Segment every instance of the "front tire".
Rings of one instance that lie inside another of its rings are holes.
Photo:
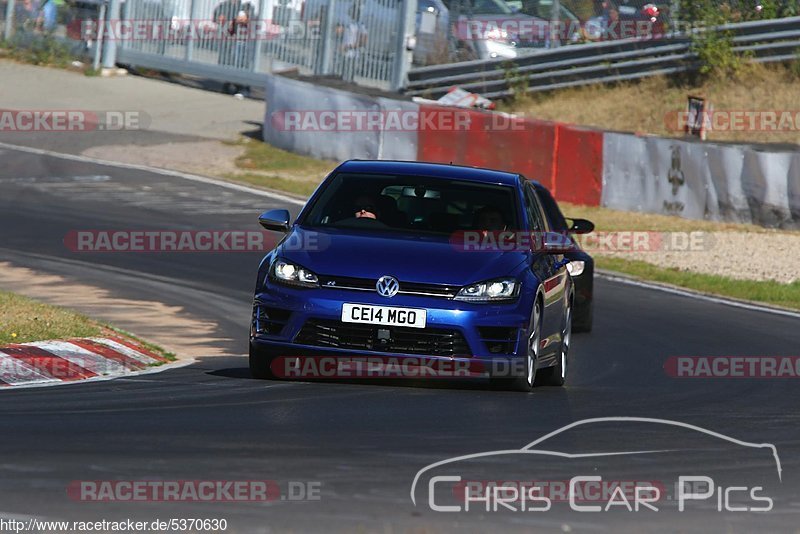
[[[251,342],[249,348],[249,367],[252,379],[269,379],[271,380],[276,378],[271,368],[271,364],[273,359],[269,354],[262,350],[257,349]]]
[[[537,366],[541,344],[542,310],[540,299],[536,298],[526,340],[527,345],[526,350],[524,371],[522,375],[511,378],[504,378],[494,380],[495,385],[502,389],[524,392],[530,392],[538,382],[536,364]]]
[[[591,302],[581,311],[576,311],[573,318],[573,332],[582,332],[587,333],[592,331],[593,315],[592,303]]]
[[[572,330],[573,310],[572,298],[568,302],[568,306],[564,316],[564,321],[561,332],[561,345],[558,363],[554,366],[540,371],[541,380],[543,385],[561,387],[565,385],[567,374],[569,359],[569,352],[571,341]]]

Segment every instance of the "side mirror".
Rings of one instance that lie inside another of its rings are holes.
[[[571,225],[568,230],[569,233],[578,234],[586,234],[590,233],[594,231],[595,227],[594,223],[588,220],[576,218],[577,219],[568,219],[571,221]]]
[[[575,246],[573,241],[568,236],[561,233],[553,232],[544,232],[541,243],[541,251],[547,254],[563,254],[574,249]]]
[[[280,209],[278,210],[273,210],[267,211],[261,214],[258,219],[259,223],[264,229],[283,232],[288,232],[289,228],[290,215],[287,210]]]

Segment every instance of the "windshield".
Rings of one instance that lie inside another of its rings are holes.
[[[458,180],[436,179],[418,176],[403,176],[341,173],[333,177],[301,222],[304,226],[322,228],[356,228],[368,231],[400,231],[404,233],[435,234],[447,235],[463,230],[501,230],[520,227],[515,191],[512,187]]]
[[[474,14],[491,14],[495,15],[504,14],[512,14],[513,10],[500,0],[475,0],[473,4],[472,10]]]
[[[461,14],[484,15],[508,15],[513,14],[513,10],[501,0],[475,0],[472,2],[462,2],[460,8]],[[445,0],[445,5],[452,10],[452,0]]]

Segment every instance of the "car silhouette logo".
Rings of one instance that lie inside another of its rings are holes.
[[[431,488],[430,484],[421,483],[423,474],[437,468],[475,459],[508,457],[512,455],[528,455],[532,457],[557,458],[596,458],[620,456],[649,455],[681,451],[681,449],[667,448],[653,450],[622,450],[602,452],[593,452],[571,453],[555,450],[551,450],[550,446],[543,447],[542,443],[573,428],[588,425],[607,422],[637,423],[649,423],[682,428],[746,448],[757,449],[766,449],[774,461],[774,465],[776,469],[778,481],[782,483],[782,467],[776,446],[771,443],[754,443],[744,441],[694,425],[677,421],[663,419],[640,417],[618,416],[616,417],[602,417],[579,420],[566,425],[539,438],[519,449],[508,449],[482,452],[453,457],[427,465],[417,472],[412,482],[410,495],[412,503],[416,506],[417,502],[416,490],[418,486]]]
[[[397,294],[399,290],[399,283],[397,279],[391,276],[385,275],[378,279],[376,285],[376,289],[379,295],[389,298]]]

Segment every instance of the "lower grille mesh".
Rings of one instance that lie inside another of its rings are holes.
[[[309,319],[295,338],[295,343],[315,346],[419,355],[446,356],[472,356],[463,334],[456,330],[438,329],[419,329],[403,327],[387,327],[364,324],[353,324],[330,320]],[[378,330],[384,332],[379,336]],[[388,329],[388,340],[385,333]]]

